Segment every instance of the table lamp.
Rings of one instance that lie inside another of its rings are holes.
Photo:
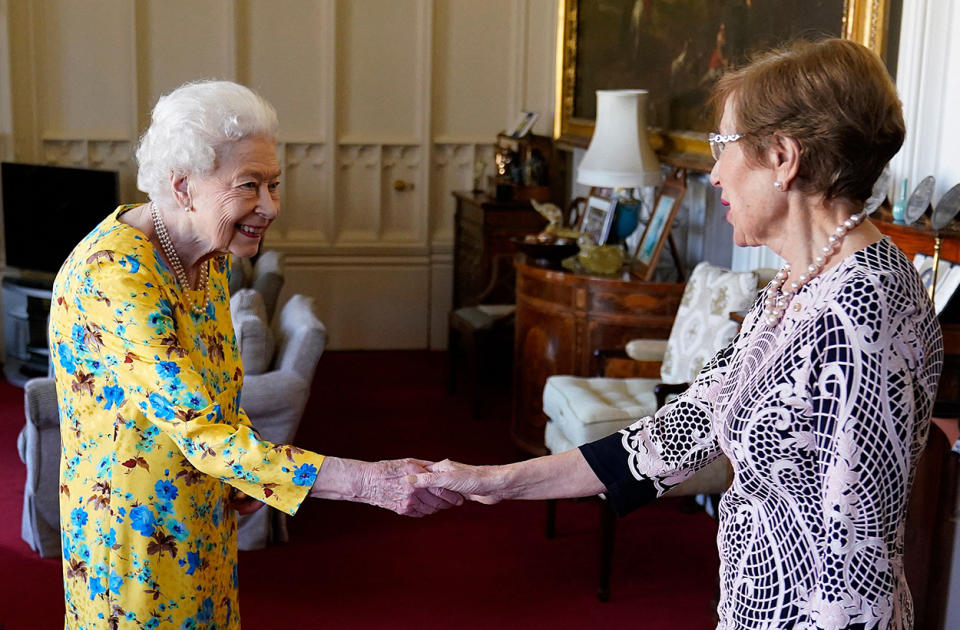
[[[633,188],[656,185],[661,181],[661,174],[659,160],[649,144],[646,125],[646,110],[648,90],[597,90],[597,114],[594,132],[588,148],[580,164],[577,175],[577,182],[591,187],[613,189],[612,199],[618,204],[609,236],[616,242],[622,242],[636,229],[638,222],[639,201],[633,199],[632,192]],[[618,203],[632,200],[636,203]]]

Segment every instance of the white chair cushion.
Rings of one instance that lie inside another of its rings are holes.
[[[267,321],[266,312],[262,296],[254,289],[241,289],[231,296],[230,310],[245,375],[262,374],[269,369],[274,352],[274,338]]]
[[[550,376],[546,383],[543,396],[543,411],[573,445],[578,446],[601,438],[629,425],[637,419],[652,414],[656,411],[656,400],[653,391],[658,379],[633,378],[629,379],[583,378],[568,376]]]
[[[751,307],[757,296],[757,274],[753,272],[733,272],[702,261],[696,266],[687,283],[667,344],[661,369],[661,377],[664,383],[690,383],[706,363],[736,335],[738,324],[730,319],[729,313]]]

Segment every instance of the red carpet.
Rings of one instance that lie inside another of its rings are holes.
[[[560,502],[557,536],[553,541],[543,538],[544,506],[542,502],[514,502],[491,506],[471,505],[423,519],[407,519],[364,505],[309,500],[291,522],[291,544],[240,554],[241,609],[245,628],[473,629],[504,628],[634,628],[676,630],[713,628],[710,604],[716,580],[715,522],[703,513],[683,514],[674,499],[651,505],[619,521],[610,603],[600,603],[595,597],[599,554],[597,506],[591,502]],[[469,419],[467,400],[447,396],[444,387],[445,354],[434,352],[333,352],[323,355],[297,444],[326,453],[366,459],[412,456],[428,459],[452,458],[471,463],[502,463],[521,457],[507,437],[509,406],[502,400],[500,417],[479,421]],[[22,390],[0,381],[0,510],[0,630],[61,628],[63,611],[59,561],[39,559],[19,538],[24,468],[16,453],[15,440],[23,421]]]

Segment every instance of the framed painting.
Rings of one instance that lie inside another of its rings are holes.
[[[725,70],[736,67],[756,53],[793,39],[841,36],[860,42],[884,56],[890,41],[891,57],[894,61],[902,0],[561,0],[561,20],[559,38],[555,135],[564,145],[586,147],[592,134],[596,110],[595,90],[641,88],[650,92],[648,118],[651,145],[665,163],[706,172],[713,166],[706,134],[714,127],[708,101],[713,84]]]
[[[597,245],[605,244],[613,221],[614,205],[610,199],[592,194],[587,200],[579,225],[579,231],[591,236]]]
[[[686,187],[685,173],[683,169],[676,168],[665,180],[659,191],[650,216],[635,250],[630,273],[646,282],[651,280],[661,251],[668,238],[673,221],[685,193]]]

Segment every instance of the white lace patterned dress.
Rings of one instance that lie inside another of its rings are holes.
[[[942,337],[935,313],[910,262],[886,237],[852,255],[807,284],[795,298],[779,326],[768,328],[759,317],[759,302],[746,317],[740,334],[702,370],[691,387],[674,402],[614,435],[580,448],[605,487],[614,507],[622,514],[660,495],[724,452],[735,470],[733,484],[720,501],[718,542],[721,565],[720,629],[801,628],[913,628],[913,608],[903,568],[903,541],[907,504],[916,464],[925,442],[942,363]]]

